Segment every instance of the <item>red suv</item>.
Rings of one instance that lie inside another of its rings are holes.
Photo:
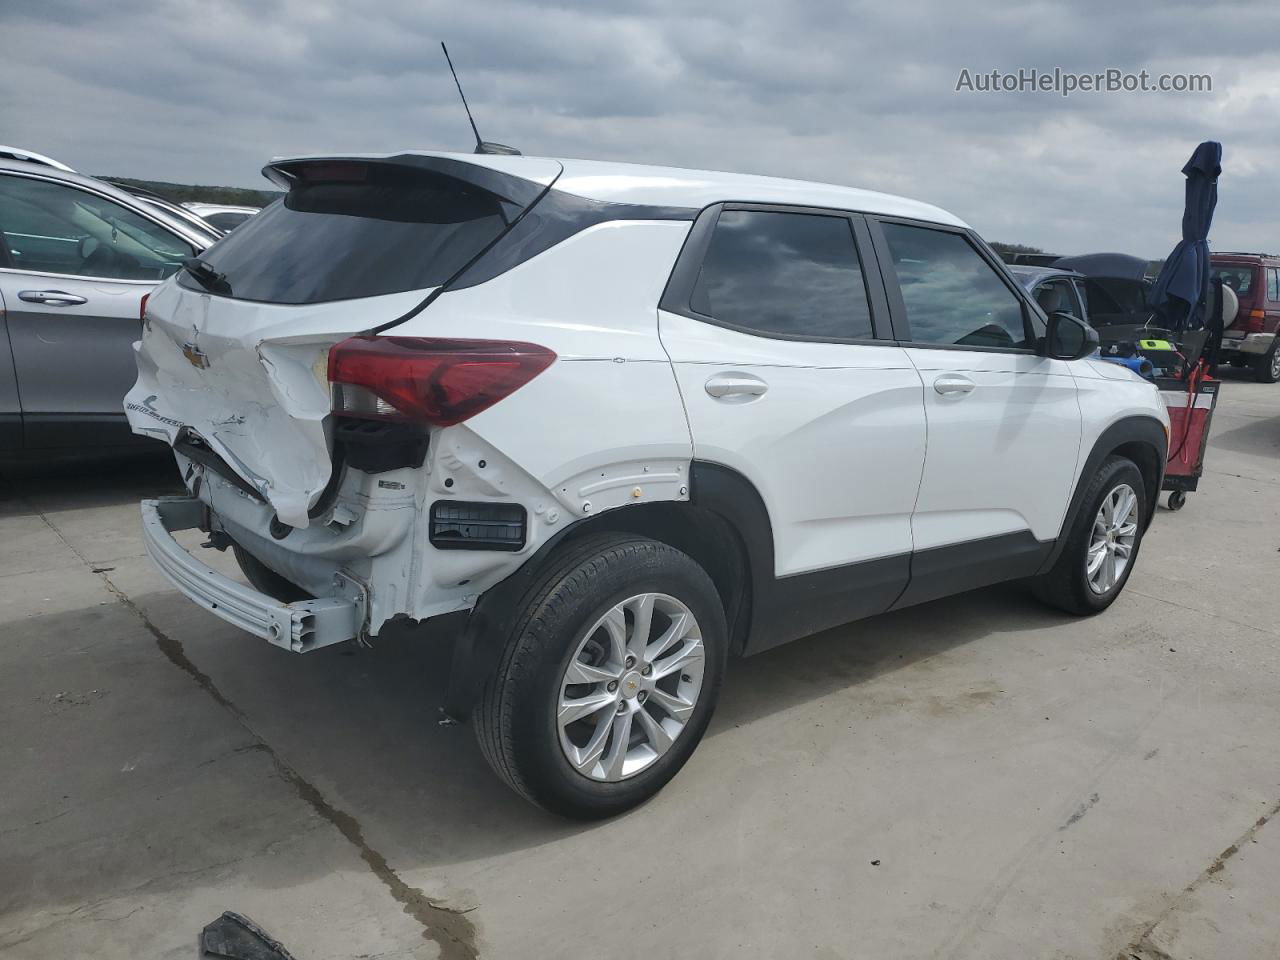
[[[1251,366],[1258,382],[1273,383],[1280,379],[1280,354],[1277,350],[1277,332],[1280,327],[1280,256],[1251,253],[1218,253],[1210,256],[1212,277],[1222,277],[1224,283],[1232,287],[1239,297],[1239,310],[1235,320],[1224,332],[1221,360],[1238,367]]]

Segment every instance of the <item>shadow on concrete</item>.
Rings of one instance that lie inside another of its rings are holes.
[[[297,657],[243,635],[196,610],[178,594],[149,594],[136,601],[152,620],[180,639],[187,655],[244,714],[251,727],[294,769],[338,807],[358,820],[371,844],[399,864],[414,867],[472,861],[545,844],[609,824],[576,824],[546,815],[510,792],[486,766],[469,727],[440,727],[436,710],[444,697],[450,657],[450,633],[426,627],[382,636],[373,650],[340,646]],[[765,720],[792,707],[850,689],[883,674],[925,661],[969,642],[1003,632],[1052,627],[1068,619],[1045,610],[1017,586],[1002,586],[837,628],[745,660],[732,659],[719,707],[700,751],[715,751],[718,734]],[[647,815],[643,807],[626,817]]]
[[[42,510],[79,509],[134,503],[146,497],[181,494],[183,487],[172,454],[165,449],[158,454],[138,455],[126,458],[79,462],[9,465],[0,470],[0,502],[6,505],[8,513],[22,512],[22,502],[27,501]]]
[[[610,827],[567,822],[540,812],[508,790],[487,767],[468,727],[440,727],[437,711],[445,696],[453,626],[387,631],[371,650],[343,644],[299,657],[254,639],[200,610],[174,590],[133,595],[131,602],[156,634],[139,619],[136,644],[151,644],[185,670],[172,644],[209,680],[277,756],[332,804],[358,821],[368,841],[394,864],[410,868],[475,860],[545,844],[571,835]],[[1069,619],[1041,607],[1018,586],[1004,585],[839,627],[748,659],[731,661],[719,707],[701,751],[715,751],[718,735],[929,659],[977,639],[1001,633],[1053,627]],[[9,487],[43,509],[118,504],[181,488],[171,465],[134,462],[88,475],[47,475],[9,480]],[[27,619],[22,630],[47,637],[52,646],[84,631],[96,611],[84,610]],[[138,711],[150,710],[145,689],[137,691]],[[648,816],[644,807],[627,818]]]
[[[1259,417],[1250,420],[1243,425],[1219,432],[1211,426],[1210,435],[1210,443],[1211,447],[1254,456],[1280,457],[1280,417]]]

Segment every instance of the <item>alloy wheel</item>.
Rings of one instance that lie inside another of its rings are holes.
[[[1119,484],[1106,495],[1095,518],[1086,557],[1086,578],[1092,591],[1100,595],[1108,593],[1120,582],[1132,558],[1138,534],[1138,499],[1132,487],[1127,484]]]
[[[666,594],[644,593],[616,603],[586,631],[577,644],[560,682],[557,721],[561,747],[571,766],[584,776],[597,781],[617,782],[639,774],[667,752],[683,732],[697,704],[702,687],[705,652],[698,623],[687,605]]]

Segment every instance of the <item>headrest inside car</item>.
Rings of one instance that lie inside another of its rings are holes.
[[[1065,306],[1063,300],[1061,289],[1056,285],[1042,287],[1036,294],[1037,301],[1046,314],[1063,310]]]

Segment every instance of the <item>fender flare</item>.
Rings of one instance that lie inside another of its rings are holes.
[[[694,460],[690,468],[690,496],[688,501],[658,501],[642,504],[628,504],[576,520],[550,537],[509,576],[482,593],[454,640],[448,687],[442,712],[445,722],[467,719],[470,710],[503,651],[495,640],[501,633],[508,605],[540,578],[553,556],[568,541],[596,532],[633,533],[662,540],[690,552],[690,544],[680,542],[693,528],[705,535],[708,555],[698,558],[721,592],[730,631],[730,650],[742,652],[752,625],[753,597],[772,587],[773,557],[772,531],[765,505],[752,484],[735,470]]]
[[[1106,457],[1123,448],[1137,446],[1150,448],[1155,477],[1150,489],[1146,490],[1146,511],[1143,521],[1144,532],[1154,517],[1167,460],[1168,438],[1164,425],[1155,417],[1144,415],[1135,415],[1120,419],[1106,428],[1095,441],[1078,474],[1067,511],[1054,546],[1037,572],[1042,575],[1052,569],[1065,547],[1070,533],[1083,507],[1083,500],[1089,481],[1096,473]]]

